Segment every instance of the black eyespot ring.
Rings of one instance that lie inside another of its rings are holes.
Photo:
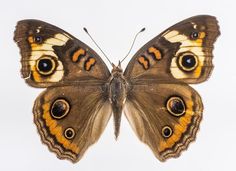
[[[56,64],[55,60],[51,57],[47,56],[44,56],[37,60],[36,64],[36,68],[37,70],[41,75],[46,76],[50,75],[54,72],[56,68]]]
[[[184,115],[186,111],[186,107],[184,102],[180,97],[176,96],[173,96],[171,97],[167,100],[166,107],[168,111],[171,115],[179,117],[180,116]]]
[[[38,35],[34,37],[34,42],[38,44],[41,44],[43,42],[43,38],[40,36]]]
[[[190,38],[194,40],[198,39],[199,37],[199,32],[195,31],[194,31],[190,34]]]
[[[69,113],[70,109],[70,105],[68,101],[64,99],[60,98],[62,99],[56,99],[53,103],[51,107],[50,112],[51,116],[55,119],[61,119],[65,117]]]
[[[64,131],[64,135],[68,140],[69,138],[69,140],[74,138],[75,136],[75,132],[73,128],[70,127],[68,128]]]
[[[165,138],[169,138],[173,133],[173,132],[172,128],[168,126],[164,126],[162,129],[162,136]]]
[[[177,61],[179,66],[180,66],[180,69],[186,72],[190,72],[194,70],[195,70],[198,65],[198,59],[194,54],[190,53],[185,53],[179,57]]]

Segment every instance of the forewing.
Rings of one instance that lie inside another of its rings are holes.
[[[212,60],[213,56],[212,52],[213,48],[213,45],[220,33],[218,23],[215,17],[206,15],[192,17],[180,22],[169,28],[143,46],[134,56],[129,63],[125,71],[125,76],[130,79],[134,82],[141,79],[153,79],[158,81],[162,80],[166,80],[167,77],[181,80],[187,83],[197,83],[205,81],[209,77],[211,72],[213,68]]]
[[[37,20],[23,20],[18,22],[16,27],[14,39],[18,45],[20,49],[21,57],[22,55],[21,62],[22,66],[21,70],[22,76],[26,81],[30,85],[36,87],[46,87],[51,86],[57,84],[71,84],[80,81],[107,80],[111,74],[105,64],[95,51],[82,42],[63,30],[57,27],[45,22]]]

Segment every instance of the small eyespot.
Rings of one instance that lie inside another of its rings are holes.
[[[168,138],[172,135],[173,131],[172,131],[171,127],[167,126],[164,126],[162,129],[162,135],[164,138]]]
[[[35,36],[34,38],[34,42],[38,44],[40,44],[44,41],[43,40],[41,36]]]
[[[199,38],[199,32],[194,31],[194,32],[191,33],[190,38],[195,40]]]
[[[58,99],[54,101],[51,107],[50,113],[53,118],[56,119],[61,119],[65,117],[69,113],[70,107],[69,102],[67,100],[63,99]]]
[[[64,135],[68,140],[69,138],[69,140],[74,138],[75,136],[75,132],[73,128],[68,128],[64,131]]]
[[[36,65],[37,71],[41,74],[45,76],[47,76],[53,73],[56,68],[56,64],[55,60],[50,57],[44,57],[40,58],[38,61],[37,59]]]
[[[196,56],[192,54],[185,54],[181,56],[178,59],[178,64],[183,71],[189,72],[195,70],[198,65],[198,60]]]
[[[168,111],[171,115],[176,116],[178,117],[183,115],[184,114],[186,109],[184,108],[186,108],[184,102],[181,98],[176,96],[173,96],[169,98],[166,104],[166,107]]]

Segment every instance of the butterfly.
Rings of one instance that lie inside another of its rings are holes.
[[[20,49],[21,57],[21,74],[28,85],[39,88],[46,88],[36,99],[33,107],[34,121],[43,143],[61,159],[68,159],[74,163],[80,160],[88,148],[98,140],[113,114],[115,138],[118,138],[122,113],[123,111],[138,138],[150,147],[154,154],[161,162],[169,158],[179,156],[195,138],[202,118],[203,104],[200,95],[189,85],[203,82],[208,79],[213,69],[212,58],[213,45],[220,33],[218,23],[214,16],[200,15],[184,20],[172,26],[154,38],[142,47],[132,58],[123,72],[121,65],[112,65],[111,72],[97,53],[88,46],[65,31],[55,26],[39,20],[22,20],[17,23],[14,39]]]

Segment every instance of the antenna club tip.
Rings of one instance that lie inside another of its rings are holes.
[[[142,28],[140,32],[146,31],[144,30],[147,28],[143,27],[145,28]]]
[[[87,34],[88,32],[88,31],[86,27],[84,27],[83,29]]]

